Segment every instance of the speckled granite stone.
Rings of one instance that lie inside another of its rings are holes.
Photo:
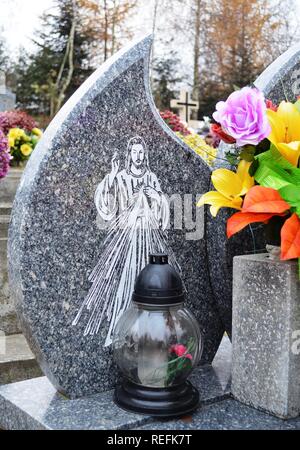
[[[217,218],[212,217],[208,211],[206,227],[208,244],[207,246],[209,270],[214,297],[217,304],[219,313],[225,328],[231,338],[232,320],[232,288],[233,266],[233,258],[238,255],[254,253],[264,251],[266,246],[264,228],[262,224],[255,224],[246,228],[229,239],[227,239],[226,232],[226,224],[229,217],[236,211],[227,209],[223,209],[219,211]],[[210,190],[214,190],[213,185]]]
[[[213,404],[207,405],[200,409],[192,416],[177,420],[167,421],[151,422],[135,429],[137,430],[300,430],[300,419],[287,420],[283,420],[244,405],[232,399],[228,399]]]
[[[255,86],[264,92],[266,98],[271,99],[275,104],[279,104],[283,100],[294,102],[300,94],[300,44],[296,44],[278,58],[267,68],[255,82]]]
[[[74,430],[79,429],[85,430],[126,429],[144,424],[151,419],[148,417],[126,412],[118,408],[113,402],[113,391],[111,391],[83,398],[70,400],[58,393],[45,376],[43,377],[17,383],[6,385],[0,387],[0,427],[9,430],[37,430],[42,429],[65,430],[70,429]]]
[[[123,429],[144,430],[164,430],[219,429],[226,430],[249,429],[291,430],[300,429],[300,418],[288,420],[282,420],[275,417],[242,404],[229,398],[230,385],[231,347],[229,340],[225,336],[211,366],[207,365],[197,368],[192,376],[192,381],[200,391],[201,406],[193,415],[168,421],[164,421],[125,412],[115,406],[112,401],[112,391],[74,400],[70,400],[55,392],[54,388],[45,377],[0,387],[0,428],[15,430],[60,429],[96,429],[119,430]]]
[[[239,400],[252,406],[266,410],[282,418],[297,417],[300,413],[300,289],[298,277],[297,261],[273,261],[264,255],[243,256],[234,258],[233,303],[233,356],[232,379],[232,394]]]
[[[0,427],[8,429],[129,429],[138,427],[149,422],[154,422],[153,418],[125,412],[117,407],[112,401],[113,395],[112,391],[79,399],[70,400],[57,393],[47,378],[43,377],[0,387]],[[207,365],[196,368],[192,375],[191,380],[199,390],[201,405],[219,401],[229,397],[230,387],[231,345],[228,338],[224,338],[211,366]]]
[[[97,228],[94,195],[97,186],[111,170],[113,156],[117,148],[122,169],[125,165],[126,148],[131,137],[139,135],[147,142],[151,170],[156,174],[164,194],[193,194],[193,205],[196,201],[196,195],[207,191],[210,181],[210,170],[200,157],[182,143],[162,121],[154,105],[149,88],[149,57],[152,40],[148,37],[124,49],[107,62],[86,81],[67,103],[52,122],[30,158],[16,196],[9,233],[9,262],[11,290],[24,333],[44,372],[59,391],[73,398],[113,388],[117,379],[117,372],[113,364],[110,347],[102,347],[109,327],[104,322],[98,334],[84,336],[85,325],[82,321],[73,327],[72,323],[91,286],[88,278],[104,250],[101,246],[107,236],[107,231]],[[187,228],[168,230],[168,243],[182,269],[182,274],[187,290],[187,303],[198,319],[204,335],[203,362],[211,362],[219,345],[224,329],[218,314],[210,282],[207,251],[209,243],[205,237],[197,240],[187,240]]]
[[[228,337],[224,336],[217,353],[211,365],[206,365],[195,368],[190,377],[190,380],[194,386],[196,386],[199,391],[201,405],[207,404],[212,402],[219,401],[228,397],[231,391],[231,362],[232,346]]]

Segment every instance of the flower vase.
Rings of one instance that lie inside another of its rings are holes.
[[[298,266],[296,260],[283,261],[271,259],[268,254],[257,254],[234,257],[233,280],[233,319],[232,342],[233,346],[232,389],[233,396],[238,400],[253,407],[263,410],[285,419],[300,415],[300,284],[298,276]]]

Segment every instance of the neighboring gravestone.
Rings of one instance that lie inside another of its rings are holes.
[[[269,66],[254,83],[257,88],[264,92],[265,96],[276,104],[278,104],[284,100],[292,102],[295,102],[300,93],[300,44],[297,44],[284,53]]]
[[[7,265],[7,240],[8,228],[12,204],[22,173],[21,169],[11,168],[10,169],[6,177],[0,181],[0,330],[6,334],[11,334],[20,333],[20,328],[17,319],[14,305],[9,293]]]
[[[6,73],[1,70],[0,71],[0,112],[5,111],[11,110],[15,108],[16,95],[7,89],[6,84],[6,79],[5,74]]]
[[[149,61],[152,39],[148,37],[121,51],[108,61],[86,81],[56,116],[30,158],[15,199],[9,237],[10,285],[24,333],[43,370],[58,390],[72,397],[86,395],[112,388],[117,380],[117,372],[113,363],[110,343],[115,323],[128,304],[136,275],[146,262],[148,252],[164,251],[169,253],[171,262],[181,273],[187,290],[186,301],[198,319],[204,334],[204,349],[203,362],[211,361],[218,347],[224,328],[219,318],[211,288],[205,232],[206,215],[203,208],[195,209],[196,197],[209,189],[210,170],[203,160],[181,142],[161,119],[154,105],[149,87]]]

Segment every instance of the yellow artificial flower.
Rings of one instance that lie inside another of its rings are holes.
[[[32,148],[29,144],[24,144],[20,146],[21,153],[25,156],[29,156],[32,152],[33,149]]]
[[[33,128],[32,131],[32,133],[39,137],[41,137],[43,134],[42,130],[41,130],[38,128]]]
[[[243,200],[242,198],[254,184],[254,178],[249,175],[249,170],[251,163],[244,160],[241,160],[238,166],[236,173],[227,169],[217,169],[212,174],[211,179],[216,191],[212,191],[202,195],[197,205],[202,207],[205,203],[211,205],[210,211],[213,217],[215,217],[221,207],[227,207],[239,210],[241,209]]]
[[[8,138],[8,143],[10,148],[14,147],[15,141],[15,139],[11,137]]]
[[[22,137],[26,136],[26,134],[23,129],[17,128],[14,128],[10,129],[8,134],[8,138],[19,139]]]
[[[297,166],[300,154],[300,113],[297,108],[293,103],[283,101],[280,104],[277,111],[267,110],[267,114],[272,130],[268,138],[276,147],[285,159],[295,166]]]

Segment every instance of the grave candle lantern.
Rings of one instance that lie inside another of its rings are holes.
[[[132,299],[132,305],[121,317],[116,326],[113,342],[115,360],[124,377],[123,384],[116,388],[114,397],[116,404],[126,410],[162,417],[176,416],[186,414],[192,411],[198,406],[199,400],[198,392],[187,379],[193,369],[199,361],[202,353],[202,342],[201,335],[197,321],[189,310],[183,306],[184,296],[182,282],[178,274],[168,262],[168,255],[150,255],[148,265],[142,270],[137,279]]]

